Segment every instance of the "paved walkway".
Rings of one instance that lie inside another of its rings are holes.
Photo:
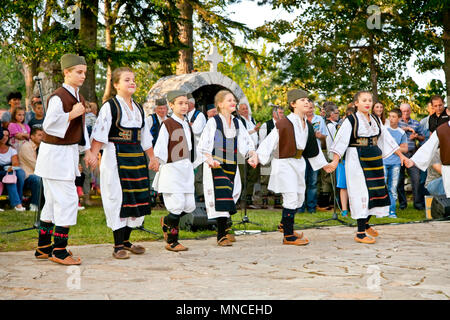
[[[0,299],[186,299],[235,299],[239,300],[264,299],[450,299],[450,222],[431,222],[418,224],[388,225],[376,227],[380,234],[376,245],[359,244],[353,241],[355,229],[347,227],[334,227],[306,230],[305,234],[312,241],[307,247],[281,246],[282,235],[277,232],[238,236],[234,247],[217,247],[214,238],[203,240],[187,240],[182,242],[191,250],[181,253],[166,252],[162,241],[141,243],[147,248],[146,254],[121,261],[111,257],[112,245],[89,245],[70,248],[76,256],[82,256],[83,264],[78,267],[66,267],[47,261],[37,261],[31,251],[0,253]]]

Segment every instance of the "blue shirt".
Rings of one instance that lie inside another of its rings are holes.
[[[422,128],[417,120],[410,119],[407,123],[402,120],[404,119],[400,119],[398,126],[401,128],[407,127],[411,127],[417,134],[421,136],[425,136],[425,135]],[[408,130],[408,131],[405,130],[408,140],[407,138],[408,148],[408,152],[415,152],[416,150],[416,140],[412,139],[413,140],[409,139],[409,138],[412,133],[412,132]]]
[[[399,128],[393,129],[389,127],[387,129],[391,135],[397,143],[399,145],[406,143],[407,143],[407,136],[404,130],[403,130]],[[401,165],[401,161],[398,155],[394,154],[393,154],[387,158],[383,159],[384,166],[385,165]]]
[[[324,118],[319,115],[314,114],[313,119],[312,117],[311,122],[313,126],[315,132],[319,131],[322,135],[328,136],[328,134],[326,124]],[[319,147],[321,147],[321,140],[317,138],[317,142],[318,140]]]

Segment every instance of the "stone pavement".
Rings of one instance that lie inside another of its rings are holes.
[[[450,221],[395,225],[383,225],[376,228],[380,233],[377,243],[373,245],[360,244],[353,241],[355,229],[347,227],[332,227],[304,230],[305,235],[312,241],[308,246],[302,247],[281,245],[282,235],[277,232],[237,236],[237,241],[233,247],[217,247],[214,239],[181,241],[190,249],[186,252],[176,253],[165,251],[163,241],[141,243],[148,251],[142,256],[133,256],[127,260],[117,260],[112,257],[112,244],[70,247],[75,256],[81,256],[84,262],[78,267],[67,267],[35,259],[32,251],[0,253],[0,299],[121,299],[204,300],[310,299],[450,299]]]

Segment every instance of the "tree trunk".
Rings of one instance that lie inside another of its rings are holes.
[[[373,36],[371,36],[370,39],[368,50],[370,69],[370,77],[372,89],[372,92],[374,101],[378,101],[378,76],[376,62],[374,48],[373,40]]]
[[[177,4],[177,6],[180,11],[179,34],[179,39],[182,44],[188,46],[188,48],[180,50],[179,54],[179,58],[176,69],[176,75],[191,73],[193,70],[193,9],[191,4],[186,0],[180,0]]]
[[[158,15],[162,24],[163,41],[166,48],[175,47],[175,41],[178,37],[178,29],[176,21],[173,18],[170,13],[164,16],[163,12]],[[172,69],[170,64],[161,64],[161,71],[163,76],[168,76],[173,74]],[[173,11],[176,6],[174,0],[170,0],[165,2],[170,12],[174,12]]]
[[[80,49],[80,54],[85,57],[87,64],[87,69],[86,78],[84,83],[80,90],[81,93],[85,98],[88,101],[97,103],[97,100],[95,86],[95,68],[96,60],[89,56],[90,53],[96,50],[97,32],[98,6],[98,0],[81,0],[81,13],[79,37]]]
[[[35,82],[33,78],[36,73],[39,62],[34,59],[31,60],[24,57],[21,60],[22,67],[21,71],[24,77],[26,90],[25,105],[28,112],[33,92]],[[21,28],[24,35],[24,42],[32,42],[32,36],[30,35],[33,30],[33,16],[25,14],[25,15],[19,17],[20,28]]]
[[[450,8],[448,8],[443,12],[444,30],[443,34],[444,54],[444,64],[443,68],[445,76],[446,87],[447,103],[450,98]]]

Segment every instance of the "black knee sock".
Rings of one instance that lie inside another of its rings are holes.
[[[128,227],[124,227],[113,231],[113,233],[115,246],[114,251],[116,252],[122,249],[123,249],[124,242],[125,230]]]
[[[294,235],[294,228],[295,214],[296,210],[294,209],[289,209],[283,208],[282,214],[282,218],[281,222],[283,225],[283,231],[284,235],[288,241],[294,241],[297,239]]]
[[[366,236],[365,232],[366,228],[366,218],[361,218],[363,219],[357,219],[357,223],[358,229],[357,228],[358,234],[357,232],[357,237],[362,239]]]
[[[47,246],[49,247],[41,248],[39,248],[39,250],[47,254],[51,254],[53,249],[52,246],[48,246],[49,245],[51,244],[51,238],[53,234],[53,232],[54,224],[50,222],[50,223],[42,221],[41,220],[39,225],[38,232],[38,247],[40,247]],[[36,251],[35,255],[37,256],[42,255]]]
[[[371,217],[371,215],[369,215],[366,220],[366,222],[365,229],[366,229],[370,228],[369,221]]]
[[[54,236],[54,244],[53,255],[58,258],[61,259],[65,259],[69,254],[66,249],[68,241],[68,238],[69,228],[61,227],[62,226],[57,226],[55,227]]]
[[[224,237],[226,236],[227,232],[226,233],[227,223],[227,217],[220,217],[218,218],[217,219],[217,228],[218,232],[217,235],[217,239],[218,241]]]
[[[178,225],[179,225],[180,216],[175,214],[169,213],[164,219],[164,223],[168,226],[167,235],[168,235],[167,240],[168,244],[173,244],[178,242],[178,237],[179,229]]]
[[[128,247],[129,249],[132,245],[133,244],[129,241],[132,230],[133,229],[127,226],[125,227],[124,228],[124,240],[123,242],[124,246]]]

